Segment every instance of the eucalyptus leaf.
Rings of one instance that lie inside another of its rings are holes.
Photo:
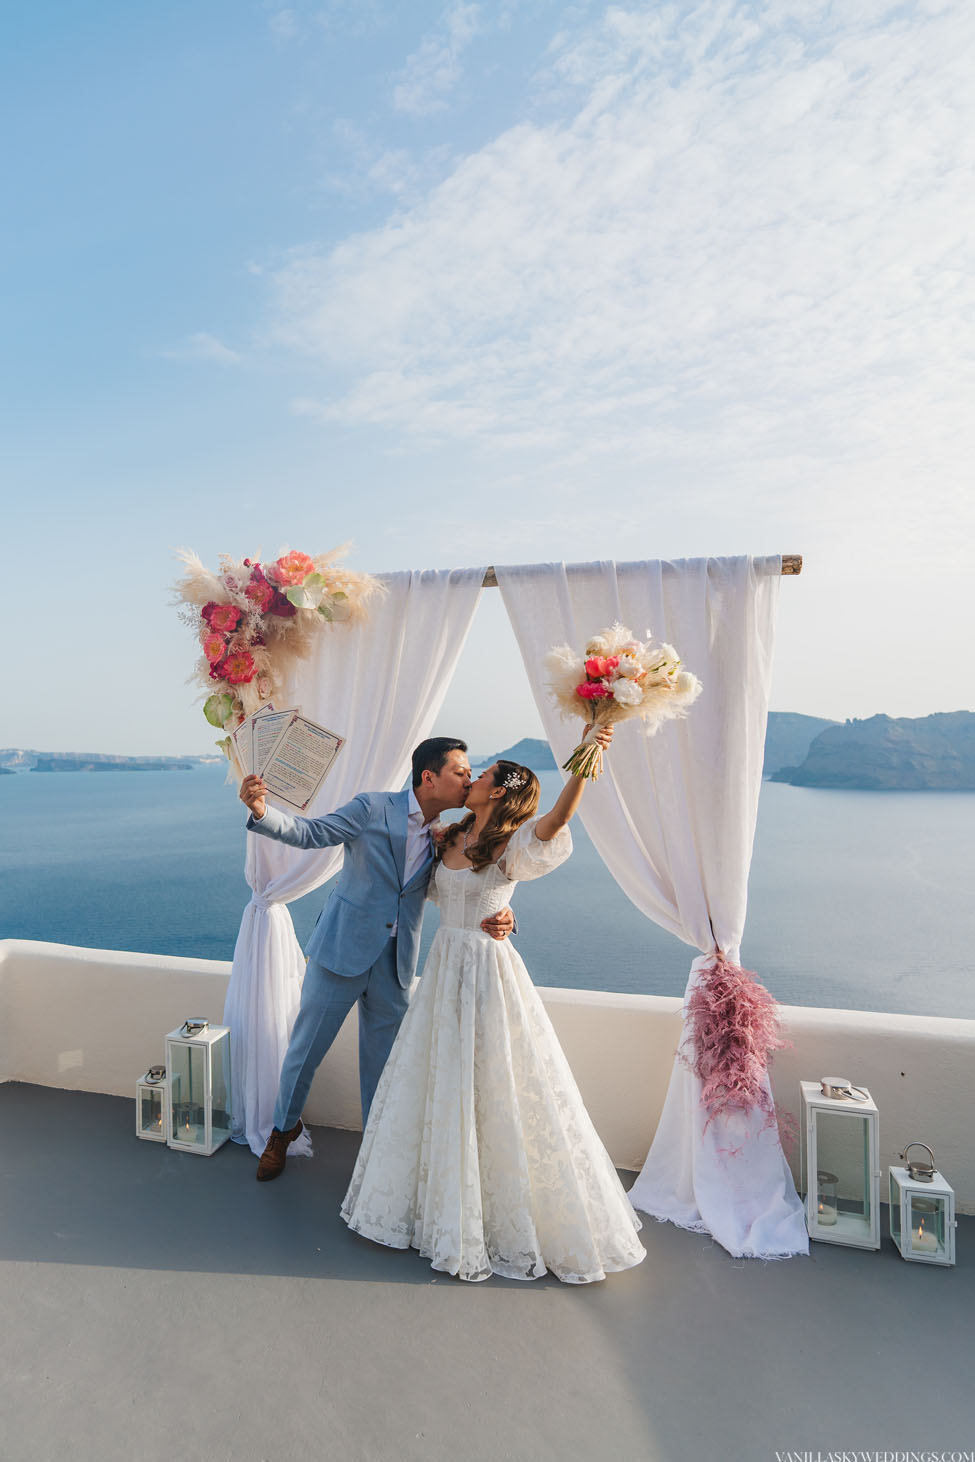
[[[210,696],[205,703],[203,708],[206,719],[214,727],[223,728],[230,716],[234,705],[234,699],[230,694],[218,692]]]
[[[290,587],[286,592],[286,596],[290,602],[298,608],[311,609],[318,608],[324,596],[324,580],[319,576],[310,576],[303,585]],[[320,582],[316,585],[309,586],[313,577],[317,577]]]

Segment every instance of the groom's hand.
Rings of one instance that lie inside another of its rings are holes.
[[[256,821],[262,820],[266,810],[265,794],[267,790],[266,785],[261,777],[253,774],[244,777],[239,790],[239,797],[249,809]]]
[[[514,915],[509,907],[505,907],[496,914],[483,920],[480,927],[493,938],[500,941],[505,939],[513,930],[515,923]]]

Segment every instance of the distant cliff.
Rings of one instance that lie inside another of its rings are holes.
[[[547,741],[535,738],[522,738],[519,742],[508,748],[488,756],[478,756],[473,764],[478,767],[488,766],[499,760],[508,760],[527,767],[536,772],[556,769],[556,761]]]
[[[0,748],[0,772],[66,772],[191,770],[198,765],[221,760],[213,756],[192,757],[152,756],[136,757],[94,753],[43,753],[28,749]]]
[[[960,711],[917,718],[894,718],[884,715],[832,725],[816,736],[800,764],[779,769],[769,779],[805,787],[875,790],[975,790],[975,712]]]
[[[795,768],[803,762],[814,739],[824,730],[839,723],[828,719],[796,713],[769,712],[765,741],[763,776],[767,779],[782,768]]]

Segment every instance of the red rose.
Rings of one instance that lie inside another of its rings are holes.
[[[270,606],[270,613],[275,616],[285,618],[293,617],[297,611],[295,606],[282,594],[275,589],[273,601]]]
[[[252,569],[251,578],[244,591],[246,597],[259,608],[262,613],[266,613],[271,609],[276,591],[273,585],[269,583],[260,567],[256,566]]]

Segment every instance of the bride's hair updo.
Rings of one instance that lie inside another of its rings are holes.
[[[504,795],[494,802],[490,816],[480,837],[465,850],[465,856],[470,859],[473,871],[478,872],[495,862],[502,848],[515,830],[536,812],[541,792],[537,776],[528,768],[506,760],[498,760],[494,774],[494,789],[502,788]],[[476,815],[472,812],[465,818],[449,827],[442,846],[448,847],[464,835],[473,825]]]

